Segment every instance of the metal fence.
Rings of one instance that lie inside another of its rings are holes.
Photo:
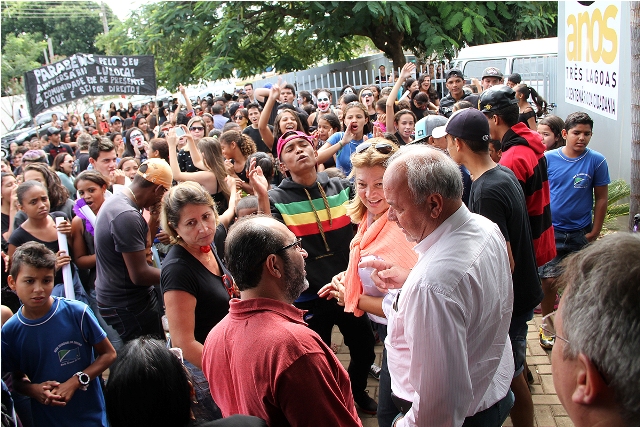
[[[351,85],[358,89],[370,85],[375,84],[381,87],[393,86],[393,81],[385,82],[379,70],[379,65],[385,65],[387,75],[392,74],[392,63],[382,54],[377,54],[348,61],[344,61],[306,70],[288,73],[280,75],[283,81],[293,84],[297,92],[304,90],[311,92],[318,88],[328,89],[332,94],[334,103],[337,103],[342,88],[346,85]],[[557,84],[557,55],[546,55],[523,57],[500,58],[498,53],[496,58],[488,59],[469,60],[460,64],[467,79],[474,77],[480,79],[485,68],[495,66],[504,72],[505,76],[512,73],[519,73],[522,77],[522,81],[535,89],[550,104],[556,102]],[[444,79],[432,79],[432,83],[442,97],[448,94]],[[280,77],[276,75],[268,78],[254,81],[254,88],[262,87],[267,83],[276,83]],[[446,71],[449,67],[449,63],[434,63],[435,67],[441,66]],[[407,56],[407,61],[415,60],[414,56]],[[400,69],[394,70],[399,76]],[[428,70],[428,63],[423,66]]]
[[[332,93],[334,104],[337,103],[340,93],[343,87],[350,85],[358,89],[375,84],[382,88],[393,85],[393,79],[386,81],[385,77],[380,71],[379,66],[384,65],[386,69],[385,75],[399,75],[400,69],[394,70],[392,62],[382,54],[377,54],[346,61],[338,62],[306,70],[293,72],[253,81],[254,88],[264,87],[267,83],[275,84],[280,76],[283,82],[293,84],[297,92],[305,90],[311,92],[318,88],[327,89]],[[444,89],[444,79],[432,80],[433,85],[440,84],[439,90]],[[407,56],[407,61],[415,60],[414,56]]]

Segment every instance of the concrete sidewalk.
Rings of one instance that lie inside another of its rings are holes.
[[[541,348],[538,342],[538,330],[541,319],[541,315],[535,315],[533,320],[529,324],[529,328],[527,340],[527,362],[534,377],[534,383],[531,387],[534,406],[534,426],[541,427],[574,427],[572,423],[557,397],[553,383],[551,372],[550,353]],[[343,342],[343,338],[338,329],[334,328],[332,341],[338,348],[337,356],[346,368],[350,360],[348,348]],[[370,396],[378,400],[378,381],[369,376],[367,388]],[[377,420],[375,416],[359,413],[364,427],[378,427]],[[383,346],[380,344],[375,347],[376,357],[376,364],[380,365]],[[511,421],[508,417],[503,426],[512,426]]]

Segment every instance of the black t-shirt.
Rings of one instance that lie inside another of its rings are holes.
[[[7,242],[4,237],[4,233],[8,231],[10,226],[10,219],[9,215],[2,213],[1,216],[1,231],[2,235],[1,240],[1,245],[2,251],[6,253],[7,251]]]
[[[252,138],[252,139],[256,145],[258,151],[266,153],[271,153],[271,149],[267,147],[262,138],[258,129],[254,129],[250,124],[241,132],[247,135]],[[268,125],[270,131],[273,132],[273,126]],[[274,140],[274,145],[276,143]]]
[[[230,298],[223,283],[222,277],[214,275],[198,260],[180,245],[173,245],[163,262],[160,281],[163,294],[171,290],[184,291],[196,297],[194,337],[199,343],[204,344],[208,334],[214,326],[228,314]],[[224,273],[222,263],[218,260],[219,269]],[[215,256],[213,250],[211,254]]]
[[[124,109],[118,109],[117,112],[119,113],[121,118],[126,119],[128,116],[128,110]]]
[[[510,243],[515,264],[513,274],[514,302],[513,315],[518,316],[530,311],[538,305],[543,297],[540,280],[537,271],[535,255],[524,194],[519,182],[511,170],[498,164],[496,167],[484,173],[472,183],[469,205],[470,211],[482,215],[496,223],[500,229],[506,241]]]
[[[65,152],[73,156],[74,152],[70,146],[62,143],[57,146],[51,143],[45,146],[43,150],[48,154],[49,160],[49,166],[52,166],[55,158],[59,154]]]
[[[90,157],[88,153],[77,152],[79,153],[76,155],[76,159],[74,162],[73,171],[75,176],[79,175],[83,171],[87,170],[89,163],[89,159]]]
[[[522,122],[523,123],[528,127],[530,127],[528,121],[528,119],[532,117],[536,118],[536,113],[535,113],[532,108],[531,110],[519,114],[518,118],[518,122]]]
[[[59,251],[58,239],[48,242],[40,240],[19,226],[14,230],[9,238],[8,243],[15,246],[17,248],[26,243],[31,241],[35,241],[42,244],[55,253]],[[63,283],[62,269],[57,271],[55,278],[55,284]],[[55,220],[56,217],[62,217],[68,220],[67,216],[61,212],[51,212],[50,215]]]

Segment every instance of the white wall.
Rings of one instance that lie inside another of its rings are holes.
[[[619,23],[619,28],[617,32],[618,48],[618,72],[617,111],[616,118],[611,118],[602,113],[579,107],[565,101],[565,88],[570,84],[575,84],[567,80],[567,67],[575,66],[577,61],[571,61],[567,56],[567,37],[571,36],[572,30],[567,24],[567,18],[570,13],[575,13],[577,2],[559,2],[558,25],[558,79],[557,108],[555,113],[564,119],[569,113],[577,111],[586,111],[594,121],[593,136],[589,145],[593,149],[600,152],[607,158],[611,179],[621,178],[630,183],[631,133],[631,90],[640,90],[630,87],[631,72],[630,25],[630,2],[625,1],[619,2],[606,1],[596,2],[590,7],[580,7],[585,11],[591,11],[597,7],[602,13],[610,4],[619,8],[617,18],[619,22],[615,23],[613,19],[608,19],[609,27]],[[596,62],[590,61],[594,68],[605,67],[600,61]],[[593,34],[599,35],[598,30],[592,26]],[[584,35],[581,43],[587,43],[588,39]]]

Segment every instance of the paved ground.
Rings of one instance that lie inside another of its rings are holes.
[[[527,351],[527,362],[534,376],[535,382],[531,387],[535,413],[534,426],[541,427],[573,427],[573,424],[557,398],[551,374],[550,353],[540,347],[538,341],[538,327],[540,323],[541,316],[537,314],[529,324]],[[336,328],[333,333],[332,342],[338,346],[338,359],[347,367],[349,360],[348,346],[343,345],[343,337]],[[364,427],[377,427],[377,417],[360,413]],[[378,381],[369,376],[368,389],[370,395],[377,400],[378,388]],[[379,366],[382,352],[382,343],[375,347],[376,355],[376,362]],[[508,417],[503,426],[512,426],[511,421]]]

